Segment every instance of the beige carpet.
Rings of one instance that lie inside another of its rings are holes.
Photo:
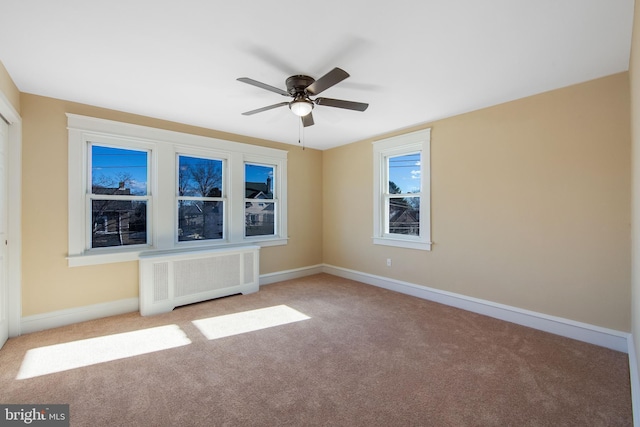
[[[0,403],[70,403],[71,426],[566,426],[627,426],[632,424],[628,355],[329,275],[323,274],[263,287],[258,294],[235,296],[179,308],[168,314],[144,318],[134,313],[11,338],[0,352]]]

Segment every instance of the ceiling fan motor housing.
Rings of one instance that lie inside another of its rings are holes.
[[[305,89],[316,81],[312,77],[303,75],[295,75],[287,78],[286,83],[287,90],[290,95],[294,97],[299,94],[305,94]]]

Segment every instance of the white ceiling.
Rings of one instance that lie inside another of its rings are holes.
[[[22,92],[63,99],[234,133],[298,145],[299,119],[285,107],[246,117],[240,113],[287,100],[281,96],[237,81],[237,77],[248,77],[284,89],[286,76],[305,73],[317,79],[338,65],[352,75],[320,96],[370,103],[369,109],[363,113],[317,105],[314,111],[315,125],[304,129],[305,146],[326,149],[457,114],[628,70],[634,0],[402,0],[392,1],[336,0],[312,1],[117,0],[103,1],[69,0],[0,0],[0,59]]]

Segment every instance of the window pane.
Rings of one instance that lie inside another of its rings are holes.
[[[249,164],[245,164],[245,198],[250,199],[274,199],[273,191],[274,167],[272,166],[268,166]]]
[[[144,151],[115,148],[93,145],[91,147],[91,161],[92,165],[91,178],[92,190],[93,194],[128,195],[147,195],[147,190],[148,152]]]
[[[264,202],[259,200],[254,202],[247,202],[245,208],[245,235],[248,237],[253,236],[272,235],[275,233],[274,210],[275,206],[274,202]]]
[[[388,228],[390,234],[400,234],[414,236],[419,236],[420,229],[419,219],[420,197],[407,197],[405,198],[389,198],[389,211]]]
[[[420,184],[420,175],[421,165],[420,167],[421,158],[420,153],[390,157],[388,159],[388,168],[389,186],[387,190],[389,194],[400,194],[417,193],[421,191]]]
[[[113,200],[92,200],[92,248],[117,246],[147,244],[147,205],[146,201]]]
[[[178,202],[178,241],[189,241],[211,239],[223,239],[223,222],[224,206],[222,201],[192,201],[182,200]]]
[[[222,197],[222,161],[220,160],[183,156],[179,156],[178,177],[178,196],[203,197]]]

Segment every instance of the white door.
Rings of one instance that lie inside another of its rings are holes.
[[[8,178],[7,165],[8,131],[8,125],[0,115],[0,348],[5,343],[8,337],[9,326],[8,323],[8,291],[7,268],[7,183]]]

